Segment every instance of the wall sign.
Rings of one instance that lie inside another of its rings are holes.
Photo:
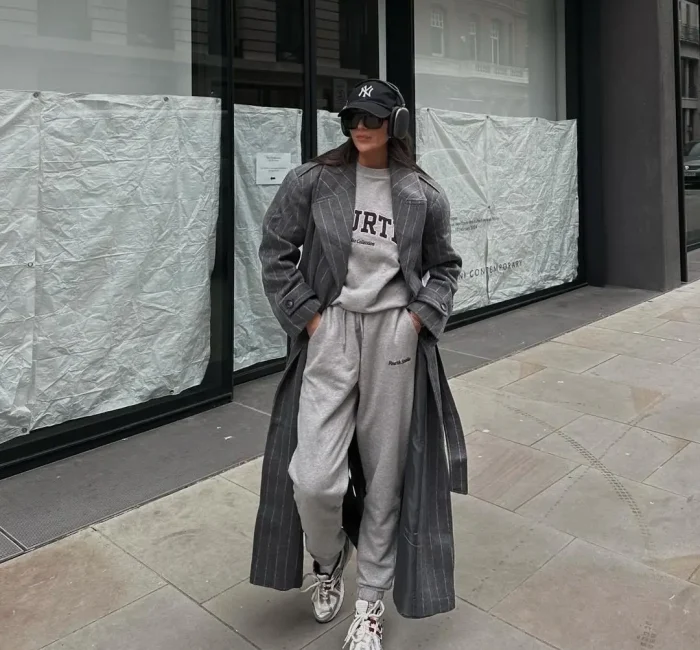
[[[291,153],[256,153],[256,185],[280,185],[292,167]]]

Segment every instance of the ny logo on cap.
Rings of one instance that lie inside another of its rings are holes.
[[[372,90],[373,92],[373,87],[370,85],[366,85],[361,88],[359,95],[359,97],[364,98],[371,98]]]

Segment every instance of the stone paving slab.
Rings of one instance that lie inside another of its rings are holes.
[[[674,340],[670,340],[632,333],[615,331],[600,327],[596,325],[583,328],[560,337],[555,341],[572,346],[607,352],[614,354],[624,354],[631,357],[666,363],[672,363],[695,351],[700,345]]]
[[[542,401],[532,400],[501,392],[485,389],[476,385],[471,385],[456,379],[451,385],[462,424],[465,432],[470,433],[474,430],[504,438],[525,445],[530,445],[542,439],[553,432],[581,417],[582,413],[563,407]]]
[[[692,498],[700,495],[700,444],[690,442],[686,447],[660,468],[646,480],[648,484]]]
[[[548,369],[542,371],[506,387],[504,391],[523,397],[556,404],[585,413],[622,422],[630,422],[636,420],[665,396],[661,390],[626,385],[593,375],[581,375]]]
[[[643,334],[667,322],[667,318],[659,318],[648,315],[642,312],[635,312],[628,310],[601,320],[595,323],[595,327],[637,334]]]
[[[518,510],[519,514],[600,546],[638,560],[687,580],[700,564],[700,500],[692,500],[646,485],[616,476],[603,466],[600,471],[586,467],[579,468],[534,498]]]
[[[689,401],[700,401],[700,386],[696,382],[698,374],[695,369],[624,356],[620,355],[598,366],[587,372],[586,376],[596,377],[628,386],[634,389],[639,388],[660,392],[667,396],[672,395],[678,399]]]
[[[513,358],[519,361],[575,373],[582,373],[614,357],[614,353],[579,347],[551,341],[517,354]]]
[[[87,626],[62,640],[48,646],[45,650],[223,650],[255,650],[253,646],[174,588],[167,586]]]
[[[663,317],[669,312],[687,306],[686,299],[688,294],[682,294],[662,295],[661,297],[642,303],[629,309],[624,313],[636,317],[657,318],[666,322],[668,321]]]
[[[582,463],[589,465],[602,461],[607,468],[617,475],[639,481],[643,481],[660,468],[688,445],[687,441],[609,420],[588,415],[582,417],[533,445],[537,449]],[[584,456],[580,450],[582,446],[590,453]]]
[[[514,358],[508,358],[496,362],[473,371],[464,376],[466,382],[472,384],[489,388],[498,389],[527,377],[544,369],[544,366],[531,363],[525,363]]]
[[[561,479],[577,467],[577,463],[561,458],[481,432],[475,432],[467,436],[467,448],[470,461],[470,493],[478,498],[513,511]]]
[[[250,492],[219,477],[215,477],[111,520],[96,527],[109,539],[198,602],[208,600],[248,577],[250,568],[250,556],[258,498]]]
[[[696,346],[700,346],[700,324],[689,322],[684,322],[670,321],[648,332],[649,336],[691,344]]]
[[[261,484],[261,477],[263,458],[261,457],[257,459],[239,466],[222,474],[222,478],[230,481],[246,489],[259,497]]]
[[[457,556],[455,582],[458,596],[481,609],[488,611],[551,559],[572,541],[572,537],[557,530],[472,497],[455,495],[453,502],[456,549]]]
[[[700,567],[690,579],[690,582],[695,584],[700,585]]]
[[[687,367],[696,369],[700,369],[700,350],[696,350],[675,362],[673,365]]]
[[[700,324],[700,307],[685,307],[665,313],[663,317],[668,320],[675,321]],[[657,327],[664,323],[658,323],[656,326]]]
[[[643,428],[683,439],[700,443],[700,402],[690,402],[672,398],[667,398],[654,407],[648,410],[645,416],[639,420],[638,425]]]
[[[623,557],[577,540],[500,604],[494,611],[500,618],[562,650],[696,650],[700,645],[700,589],[684,581],[662,574]]]
[[[93,530],[86,530],[53,544],[0,565],[0,647],[9,650],[38,650],[119,609],[162,587],[166,582]]]

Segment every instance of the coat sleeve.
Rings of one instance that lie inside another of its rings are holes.
[[[273,313],[286,333],[293,338],[297,337],[321,307],[321,303],[297,267],[300,257],[300,248],[304,242],[310,216],[311,190],[310,186],[305,190],[295,169],[286,176],[264,218],[262,240],[259,251],[259,255],[262,265],[262,280],[265,293],[271,305]]]
[[[436,190],[428,206],[422,248],[423,273],[429,272],[429,278],[426,285],[421,289],[414,302],[409,305],[409,310],[418,315],[424,326],[436,340],[440,337],[452,312],[454,295],[457,290],[457,284],[462,265],[461,258],[452,247],[451,240],[450,205],[444,193]]]

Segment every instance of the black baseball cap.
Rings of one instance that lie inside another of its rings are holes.
[[[382,119],[388,118],[391,114],[394,108],[401,105],[401,101],[398,97],[396,92],[383,82],[376,80],[370,80],[359,84],[351,91],[346,104],[340,112],[340,117],[352,111],[363,111]]]

